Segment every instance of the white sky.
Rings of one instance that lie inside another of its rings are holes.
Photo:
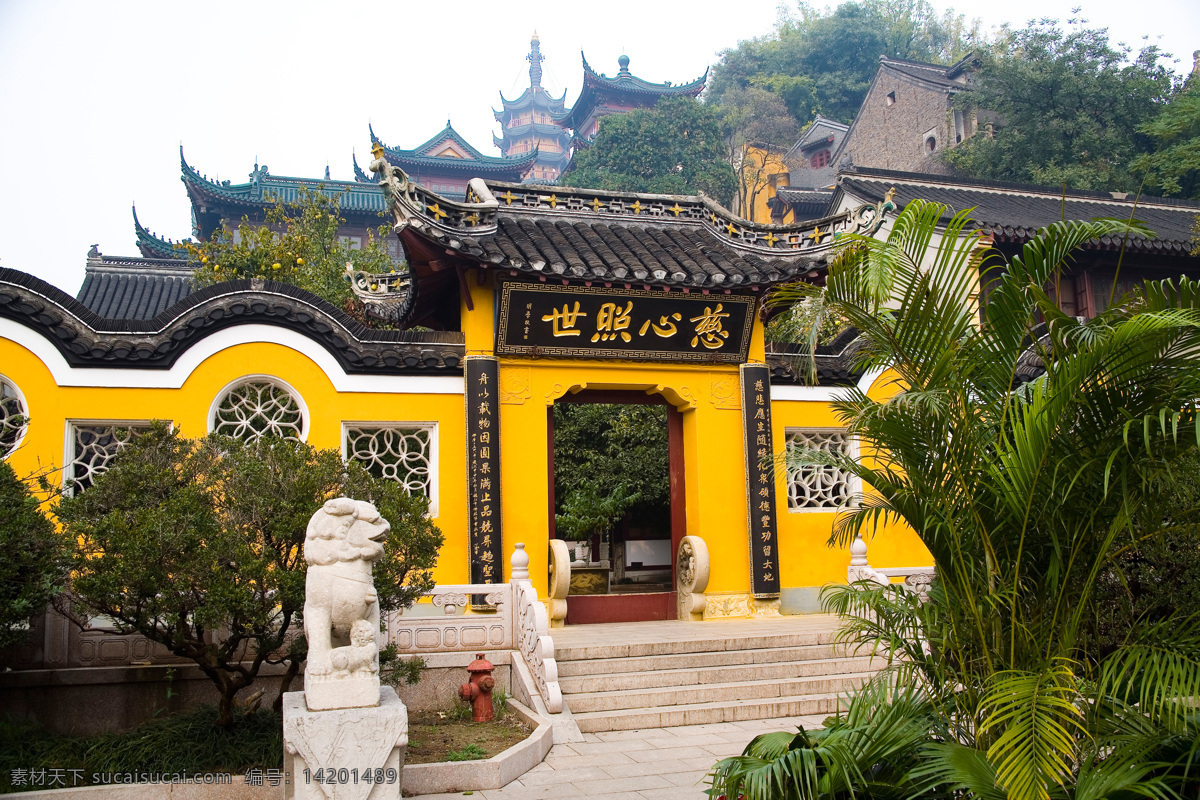
[[[528,83],[526,56],[531,31],[538,30],[545,55],[543,85],[573,104],[581,85],[580,49],[597,71],[615,74],[618,54],[629,54],[632,73],[652,81],[687,82],[702,74],[720,50],[772,30],[779,0],[584,2],[360,2],[56,2],[52,0],[0,0],[0,265],[34,273],[74,295],[83,279],[86,250],[95,242],[106,255],[137,255],[130,206],[135,202],[143,225],[174,240],[190,236],[190,208],[180,179],[179,144],[191,164],[211,177],[245,182],[256,158],[278,176],[321,177],[327,164],[334,179],[352,179],[351,152],[355,148],[364,169],[369,159],[368,121],[389,145],[411,148],[439,131],[447,119],[476,147],[491,155],[498,91],[515,98]],[[1200,41],[1200,4],[1192,0],[1094,0],[1082,12],[1095,25],[1109,27],[1113,38],[1135,45],[1146,35],[1180,59],[1175,69],[1186,73]],[[934,0],[993,26],[1041,16],[1067,19],[1076,0]],[[553,10],[535,16],[533,6]]]

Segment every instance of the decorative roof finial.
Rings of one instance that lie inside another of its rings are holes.
[[[531,48],[530,52],[526,57],[530,64],[529,72],[531,88],[541,88],[542,68],[541,63],[545,58],[540,52],[540,40],[535,30],[531,41]]]
[[[630,60],[627,55],[622,54],[618,59],[618,62],[621,74],[629,74],[629,70],[628,68]]]
[[[379,140],[375,140],[373,144],[371,152],[375,159],[383,159],[385,151],[383,144]]]

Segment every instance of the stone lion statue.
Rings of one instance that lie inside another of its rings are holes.
[[[312,516],[307,528],[303,555],[308,563],[304,612],[304,627],[309,649],[305,674],[306,701],[311,710],[375,705],[378,701],[378,643],[380,620],[378,597],[372,580],[372,564],[384,554],[383,542],[391,528],[371,503],[345,498],[337,498],[327,502]],[[357,686],[365,679],[373,683],[373,698],[370,685]]]

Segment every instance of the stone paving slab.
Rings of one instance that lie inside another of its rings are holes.
[[[552,800],[556,798],[586,798],[590,800],[705,800],[705,775],[721,757],[738,754],[756,735],[769,731],[819,727],[826,715],[585,734],[585,742],[553,746],[545,761],[502,789],[467,793],[418,796],[415,800],[524,800]]]

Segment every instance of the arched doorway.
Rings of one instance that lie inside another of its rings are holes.
[[[595,549],[599,542],[589,542],[587,549],[592,560],[580,568],[579,576],[592,579],[586,593],[572,593],[568,599],[567,624],[581,624],[674,619],[676,615],[675,592],[675,555],[686,530],[686,504],[684,470],[683,418],[681,412],[660,394],[633,390],[584,390],[559,397],[557,404],[645,405],[662,406],[666,411],[667,473],[669,511],[664,530],[634,526],[626,518],[607,549],[598,554]],[[551,538],[560,538],[556,523],[556,510],[561,510],[556,500],[555,403],[547,408],[548,520]],[[582,590],[585,582],[577,580]]]

